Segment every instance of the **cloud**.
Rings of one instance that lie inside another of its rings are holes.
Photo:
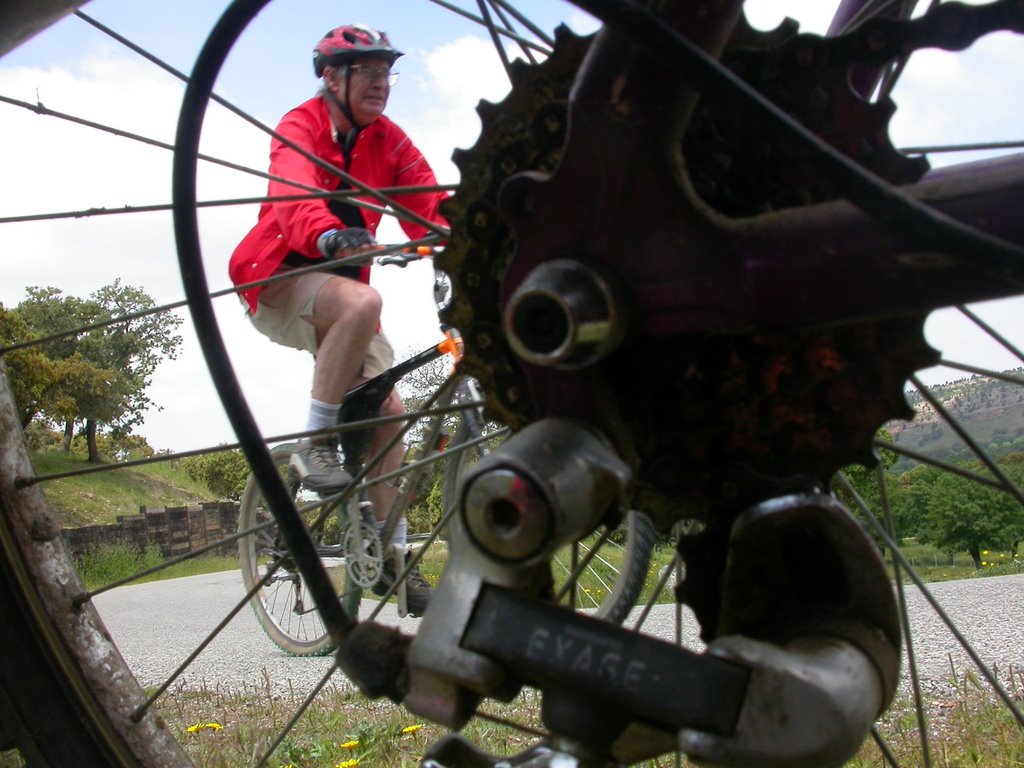
[[[3,104],[5,140],[0,156],[6,177],[19,182],[0,185],[0,210],[9,215],[170,203],[171,152]],[[144,289],[160,304],[183,299],[170,212],[98,216],[32,223],[5,224],[0,230],[5,275],[0,287],[0,302],[11,306],[23,299],[25,286],[54,285],[70,295],[85,296],[116,279]],[[183,85],[144,62],[100,49],[64,67],[0,69],[0,93],[26,101],[40,100],[49,108],[164,141],[173,141]],[[190,322],[183,326],[184,345],[179,359],[163,363],[156,371],[150,397],[166,409],[149,414],[142,431],[156,448],[186,449],[233,440],[208,376]],[[267,365],[295,372],[300,404],[308,394],[309,381],[287,351],[266,350],[269,344],[247,325],[236,299],[228,297],[216,305],[244,380],[253,380],[254,402],[261,413],[278,414],[290,410],[279,406],[288,383],[269,393]],[[227,288],[226,262],[236,242],[255,220],[256,206],[203,210],[200,220],[209,283],[212,289]],[[265,167],[268,138],[219,108],[211,109],[204,131],[203,151],[260,168]],[[200,170],[199,199],[257,196],[265,192],[265,182],[235,172],[205,167]],[[305,418],[301,415],[287,429],[301,428]],[[285,431],[271,416],[267,428]]]
[[[407,99],[405,93],[393,99],[392,117],[407,131],[430,162],[441,182],[448,183],[458,182],[458,172],[451,160],[452,148],[468,148],[474,144],[480,132],[480,122],[475,110],[481,98],[497,102],[509,91],[508,79],[490,41],[474,35],[466,35],[458,39],[431,49],[416,51],[425,63],[419,72],[401,75],[416,92],[414,98]]]
[[[754,28],[761,30],[773,30],[787,17],[799,20],[801,32],[823,34],[828,27],[839,3],[819,0],[790,0],[782,4],[776,0],[745,0],[744,9],[747,19]]]
[[[903,75],[894,96],[898,109],[891,123],[891,132],[897,146],[914,146],[1019,139],[1019,127],[1024,121],[1024,107],[1018,99],[1007,98],[1007,73],[1024,70],[1024,49],[1018,37],[1007,34],[995,34],[981,39],[967,51],[954,53],[932,50],[923,51],[912,58]],[[968,159],[961,155],[933,155],[933,163],[940,164]]]
[[[10,215],[169,203],[172,153],[2,104],[6,142],[0,153],[6,177],[19,182],[0,186],[0,210]],[[55,285],[69,295],[85,296],[116,278],[145,289],[159,304],[183,299],[170,212],[87,217],[36,223],[5,224],[0,230],[5,276],[0,286],[0,302],[13,306],[23,298],[26,285]],[[99,48],[80,60],[54,68],[0,68],[0,93],[29,102],[39,99],[49,108],[172,143],[184,86],[141,60]],[[260,427],[269,436],[303,429],[312,373],[310,355],[273,344],[250,326],[236,297],[216,298],[214,307],[239,381]],[[506,81],[502,68],[471,68],[471,77],[457,76],[459,55],[479,56],[484,41],[466,38],[425,53],[431,64],[420,78],[420,90],[429,96],[427,108],[402,122],[445,181],[456,180],[457,173],[447,161],[454,143],[472,144],[479,130],[473,93],[499,97]],[[141,430],[155,447],[184,450],[235,440],[206,369],[192,323],[183,308],[183,346],[179,357],[158,367],[149,395],[162,408],[150,411]],[[385,297],[384,326],[399,355],[421,349],[440,338],[432,296],[433,267],[428,261],[405,269],[377,268],[374,281]],[[231,251],[256,220],[256,204],[202,209],[198,215],[207,282],[213,291],[230,287],[225,268]],[[216,104],[209,106],[203,129],[201,152],[265,171],[270,138]],[[261,196],[267,187],[263,179],[200,162],[197,187],[199,201]],[[380,231],[381,242],[395,242],[404,237],[394,223]]]

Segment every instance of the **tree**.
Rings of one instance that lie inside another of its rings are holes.
[[[117,434],[128,434],[142,419],[151,402],[146,393],[156,367],[162,360],[176,358],[181,339],[175,332],[182,319],[166,313],[147,314],[156,304],[142,289],[123,285],[116,280],[93,293],[89,299],[66,296],[58,289],[32,287],[27,290],[28,297],[15,310],[37,337],[44,337],[119,318],[128,318],[100,328],[73,333],[40,345],[42,353],[64,367],[59,373],[60,390],[43,413],[65,425],[65,446],[69,446],[75,423],[84,421],[90,462],[100,461],[96,438],[97,429],[102,425]]]
[[[970,554],[976,568],[981,568],[981,554],[984,549],[1015,551],[1018,544],[1024,537],[1024,510],[1016,499],[1006,492],[930,466],[915,472],[916,476],[908,488],[909,497],[924,513],[924,524],[917,537],[923,542],[931,544],[947,552],[966,551]],[[1024,456],[1017,454],[1001,463],[1003,469],[1019,487],[1024,480]],[[975,464],[967,467],[970,471],[981,473],[980,465]]]
[[[7,373],[18,409],[21,425],[24,429],[44,407],[49,393],[53,390],[59,380],[56,368],[52,360],[36,347],[29,347],[6,353]],[[0,305],[0,345],[7,345],[29,340],[33,335],[27,323],[16,313]]]
[[[866,507],[884,524],[885,520],[878,475],[878,466],[868,467],[857,464],[843,468],[842,473]],[[897,512],[899,508],[892,498],[898,493],[898,487],[891,469],[899,457],[891,451],[882,450],[878,453],[880,466],[883,474],[890,510],[894,520],[895,530],[894,534],[897,539],[909,535],[906,522]],[[859,506],[852,497],[841,484],[835,483],[836,497],[853,512],[855,516],[867,522]],[[876,435],[878,439],[892,442],[892,436],[886,429],[879,429]],[[880,537],[875,535],[872,526],[865,525],[880,547],[884,548]]]

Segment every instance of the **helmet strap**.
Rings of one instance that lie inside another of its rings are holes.
[[[352,149],[358,135],[365,126],[358,125],[348,103],[348,96],[351,80],[351,73],[348,65],[345,65],[345,89],[346,97],[344,101],[339,98],[334,91],[327,89],[327,95],[338,107],[350,125],[349,130],[342,136],[339,131],[340,142],[346,153]]]

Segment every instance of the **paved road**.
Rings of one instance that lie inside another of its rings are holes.
[[[144,686],[163,682],[236,604],[244,592],[238,572],[226,572],[121,588],[97,597],[95,602],[128,663]],[[270,687],[273,692],[305,695],[331,666],[330,658],[291,658],[277,649],[265,636],[248,606],[244,606],[214,641],[199,656],[179,680],[179,685],[237,690]],[[1011,668],[1024,675],[1024,575],[933,584],[932,588],[939,602],[951,613],[987,663],[997,665],[1003,675]],[[931,681],[931,688],[946,685],[950,674],[950,653],[960,674],[970,667],[966,656],[916,590],[910,593],[910,609],[923,676]],[[650,632],[671,639],[676,625],[672,606],[659,607],[646,626]],[[696,642],[694,620],[683,617],[684,635],[691,645]],[[393,613],[390,619],[413,631],[417,619],[398,619]],[[346,684],[339,674],[334,677],[338,685]]]

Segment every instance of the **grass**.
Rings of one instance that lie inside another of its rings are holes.
[[[266,762],[269,768],[329,768],[363,766],[406,768],[419,765],[425,750],[449,732],[445,727],[426,723],[386,700],[371,701],[351,690],[333,685],[326,688]],[[247,766],[264,753],[302,700],[298,695],[275,696],[268,681],[263,688],[229,692],[204,687],[199,690],[177,690],[162,699],[158,709],[172,732],[177,736],[197,766],[224,768]],[[533,744],[535,737],[494,722],[476,719],[463,732],[467,738],[493,754],[513,755]],[[539,697],[526,691],[510,704],[485,704],[485,710],[502,718],[528,722],[533,727],[538,728]]]
[[[151,545],[143,551],[129,544],[114,544],[101,547],[85,554],[76,561],[76,567],[86,589],[93,590],[134,575],[142,571],[157,566],[164,560],[158,547]],[[139,579],[135,579],[132,583],[139,583],[197,575],[207,573],[238,569],[239,565],[237,556],[230,557],[206,555],[174,564]]]
[[[422,722],[387,702],[372,702],[342,687],[333,687],[319,697],[267,763],[272,768],[353,768],[358,765],[391,768],[419,765],[424,750],[447,733],[445,728]],[[298,706],[300,697],[272,695],[269,680],[266,688],[235,692],[180,689],[164,697],[158,707],[197,765],[224,768],[251,765],[255,754],[261,754]],[[1024,766],[1024,737],[1008,713],[971,676],[955,678],[949,695],[931,697],[926,706],[936,716],[929,732],[934,765],[938,768],[981,765]],[[178,505],[209,499],[211,495],[171,462],[51,482],[44,486],[64,526],[113,521],[117,514],[135,514],[140,506]],[[966,552],[950,558],[929,547],[911,542],[902,551],[927,582],[1022,572],[1020,558],[1010,553],[986,553],[986,566],[977,571]],[[161,557],[153,546],[142,553],[128,546],[114,546],[87,555],[77,564],[88,589],[93,589],[158,563]],[[919,733],[909,700],[898,699],[879,727],[900,759],[918,765]],[[476,718],[464,734],[488,753],[514,755],[535,742],[535,736]],[[237,558],[205,557],[176,565],[146,579],[170,578],[238,568]],[[485,709],[503,717],[526,717],[536,728],[540,700],[528,692],[507,705],[486,704]],[[42,475],[87,465],[83,458],[53,452],[36,455],[36,470]],[[448,554],[444,544],[433,547],[420,565],[425,578],[436,585]],[[604,598],[609,581],[607,571],[599,580],[588,573],[581,583],[581,605]],[[664,545],[656,550],[642,600],[647,600],[662,569],[672,562],[673,548]],[[883,764],[878,749],[869,741],[848,765],[861,768]],[[1010,676],[1018,702],[1024,682],[1019,671]],[[621,552],[612,549],[602,553],[612,567],[621,560]],[[21,765],[8,755],[0,755],[0,766]],[[672,758],[656,764],[674,765]],[[671,600],[670,591],[660,601]]]
[[[372,701],[338,686],[327,688],[267,761],[270,768],[353,768],[358,765],[376,768],[410,768],[418,765],[426,748],[448,734],[447,728],[423,722],[385,700]],[[298,695],[274,695],[268,682],[265,688],[232,693],[204,688],[198,691],[178,690],[161,701],[160,712],[198,766],[224,768],[250,765],[254,755],[262,755],[301,700]],[[970,675],[961,675],[947,695],[928,696],[925,706],[930,714],[929,739],[934,768],[959,768],[963,766],[1019,766],[1024,764],[1024,736],[1010,714]],[[899,697],[878,727],[901,765],[921,765],[918,723],[909,698]],[[475,718],[462,734],[488,754],[512,756],[536,743],[537,737],[498,723]],[[508,704],[484,704],[483,711],[507,720],[525,721],[529,727],[538,728],[539,697],[526,691]],[[884,765],[879,749],[869,737],[848,768],[871,768]],[[1011,670],[1010,687],[1019,702],[1024,679],[1020,670]],[[649,767],[675,765],[674,755],[646,762]]]
[[[412,768],[419,765],[425,750],[450,732],[442,726],[429,724],[385,700],[371,701],[338,685],[328,685],[268,760],[268,768]],[[160,699],[157,708],[169,728],[199,768],[241,768],[253,765],[256,758],[263,755],[301,702],[299,693],[275,694],[268,679],[263,686],[235,691],[204,687],[194,690],[178,687]],[[1011,716],[971,674],[963,674],[952,678],[948,693],[929,695],[924,703],[931,719],[928,732],[933,768],[965,768],[975,766],[1018,768],[1024,764],[1024,734]],[[910,699],[901,695],[877,726],[900,765],[921,766],[918,724]],[[518,753],[535,744],[537,737],[495,722],[475,718],[462,733],[483,751],[504,757]],[[539,697],[527,690],[508,704],[485,703],[482,711],[538,729]],[[881,768],[887,764],[870,736],[846,768]],[[1010,669],[1009,689],[1019,704],[1024,686],[1024,673]],[[673,755],[646,762],[647,768],[669,768],[676,764]],[[0,766],[23,766],[15,754],[0,754]]]
[[[87,588],[92,589],[129,576],[162,562],[157,547],[149,547],[144,553],[129,545],[111,545],[88,554],[76,563]],[[1024,569],[1021,558],[997,552],[990,564],[980,569],[975,569],[966,553],[959,555],[955,564],[931,565],[931,561],[940,559],[938,553],[924,545],[912,544],[903,551],[924,581],[929,582],[1023,573]],[[600,561],[595,559],[579,578],[576,603],[581,608],[594,608],[604,600],[622,562],[623,549],[613,546],[602,551]],[[179,563],[143,578],[139,582],[168,579],[234,569],[238,567],[237,557],[206,556]],[[658,546],[652,554],[652,560],[638,603],[645,604],[654,593],[663,570],[673,564],[674,549],[669,546]],[[418,567],[428,583],[437,586],[448,557],[448,547],[444,541],[437,541],[426,552]],[[553,570],[556,574],[556,588],[566,576],[572,557],[567,548],[558,554]],[[674,593],[669,587],[657,595],[656,603],[674,602]],[[368,590],[363,599],[376,599]]]
[[[965,552],[951,554],[942,552],[929,545],[923,545],[911,539],[904,541],[901,552],[924,582],[934,582],[1024,573],[1024,560],[1019,553],[982,550],[982,568],[976,569],[969,554]],[[892,557],[887,553],[886,561],[891,567]]]
[[[46,481],[42,487],[62,526],[66,528],[114,522],[118,515],[136,514],[140,507],[180,506],[212,500],[213,496],[205,486],[192,480],[176,461],[167,461],[132,468]],[[952,559],[931,547],[911,542],[902,550],[925,581],[938,581],[1021,572],[1022,560],[1011,553],[992,553],[981,570],[975,569],[967,553],[958,553]],[[601,552],[608,565],[598,564],[581,579],[578,603],[584,607],[593,607],[604,599],[613,580],[613,571],[621,561],[621,550],[607,548]],[[65,454],[57,448],[34,453],[33,459],[37,473],[43,475],[90,467],[83,454]],[[673,549],[669,546],[661,546],[654,552],[654,560],[641,599],[646,602],[655,587],[659,573],[672,562]],[[210,561],[170,569],[153,578],[173,578],[235,567],[234,563]],[[436,584],[443,568],[446,549],[442,546],[431,553],[420,567],[429,583]],[[555,566],[555,579],[564,579],[565,567]],[[127,554],[115,551],[110,554],[114,560],[123,561]],[[106,566],[96,566],[95,570],[120,567],[116,562]],[[567,552],[558,559],[567,564],[572,561]],[[671,600],[671,594],[667,592],[658,599],[663,602]]]
[[[967,766],[1004,766],[1011,768],[1024,765],[1024,730],[1002,702],[972,672],[961,673],[953,669],[948,684],[948,691],[925,696],[924,706],[929,720],[926,734],[933,768],[959,768]],[[878,729],[900,765],[921,765],[922,738],[914,703],[908,695],[900,695],[893,703],[878,724]],[[852,768],[866,768],[886,765],[877,746],[869,739],[848,766]],[[1019,709],[1024,701],[1024,669],[1012,668],[1001,679]]]
[[[192,480],[176,461],[168,461],[128,468],[45,481],[41,487],[62,528],[72,528],[86,525],[114,523],[119,515],[135,515],[143,507],[158,508],[199,503],[215,498],[205,486]],[[157,565],[163,560],[157,546],[150,546],[144,552],[126,543],[100,547],[87,553],[75,562],[86,589],[96,589]],[[204,556],[176,564],[139,580],[139,582],[175,578],[238,568],[237,557]],[[64,453],[57,448],[33,453],[33,463],[37,475],[55,474],[90,467],[84,455]]]
[[[62,527],[70,528],[88,525],[114,523],[118,515],[136,515],[142,506],[159,508],[165,506],[179,506],[213,500],[213,495],[203,485],[192,481],[176,462],[171,461],[46,481],[41,486]],[[37,475],[42,476],[91,467],[84,456],[65,454],[58,449],[33,453],[33,463]]]

